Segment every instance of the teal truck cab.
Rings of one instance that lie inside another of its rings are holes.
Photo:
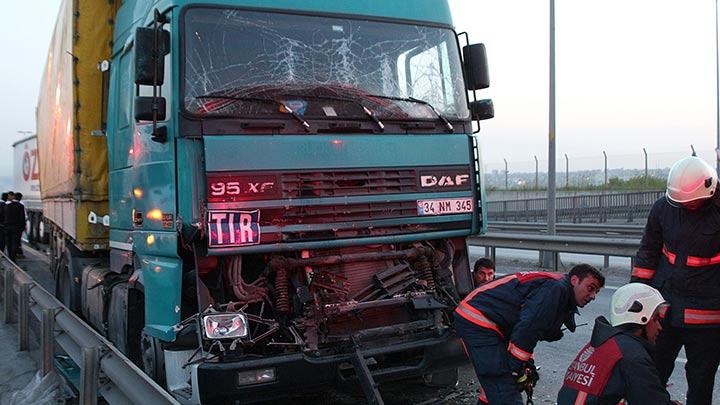
[[[452,385],[465,355],[451,327],[451,309],[473,288],[466,237],[484,231],[483,182],[478,139],[473,133],[479,120],[492,117],[492,103],[474,98],[475,90],[489,86],[484,47],[454,33],[448,3],[442,0],[347,1],[231,0],[124,0],[113,17],[112,53],[98,66],[105,75],[103,121],[107,124],[108,246],[72,249],[57,273],[60,296],[183,402],[253,401],[330,386],[361,385],[370,402],[378,398],[376,384],[416,376]]]

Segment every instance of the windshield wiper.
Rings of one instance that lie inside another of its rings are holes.
[[[286,112],[290,114],[304,127],[305,131],[310,131],[310,126],[308,122],[304,119],[295,111],[288,106],[282,101],[274,99],[267,98],[251,97],[233,96],[219,95],[204,95],[195,97],[197,99],[218,99],[236,101],[254,101],[268,103],[272,103],[281,106]]]
[[[402,97],[390,96],[371,94],[367,94],[366,97],[370,97],[400,101],[411,102],[421,104],[426,106],[436,115],[438,119],[442,121],[448,132],[454,132],[454,127],[447,118],[444,117],[433,105],[426,101],[412,97]]]
[[[333,96],[317,95],[310,95],[306,94],[302,95],[294,96],[286,94],[282,94],[281,96],[307,98],[324,99],[341,101],[353,103],[361,107],[364,113],[374,121],[382,132],[385,128],[384,123],[379,119],[375,113],[361,102],[357,100],[350,98]]]

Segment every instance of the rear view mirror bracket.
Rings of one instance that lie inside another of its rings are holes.
[[[164,143],[167,139],[167,131],[160,131],[157,124],[158,120],[164,120],[166,115],[166,104],[161,92],[161,87],[164,83],[164,59],[170,50],[170,40],[168,32],[161,27],[168,22],[167,18],[155,8],[152,28],[140,27],[136,28],[135,45],[135,82],[136,86],[135,115],[136,120],[151,119],[153,124],[152,141]],[[148,85],[153,87],[152,97],[143,97],[139,95],[140,85]]]

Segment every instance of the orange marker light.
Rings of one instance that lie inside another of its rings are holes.
[[[161,210],[157,209],[151,209],[146,215],[146,216],[148,219],[157,220],[161,220],[162,218],[162,214]]]

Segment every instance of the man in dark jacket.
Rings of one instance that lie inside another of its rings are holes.
[[[8,255],[11,260],[15,262],[19,250],[22,232],[25,230],[26,222],[25,209],[23,204],[15,200],[15,195],[11,194],[9,197],[9,202],[5,205],[4,214],[4,223]]]
[[[687,401],[688,405],[711,404],[716,371],[720,362],[720,269],[720,200],[717,195],[717,174],[714,168],[698,157],[692,156],[677,161],[669,171],[666,195],[655,202],[649,215],[641,245],[635,260],[631,281],[646,283],[656,288],[671,305],[664,322],[663,330],[658,338],[654,357],[662,385],[666,384],[672,373],[678,352],[684,345],[687,358],[685,369],[688,383]]]
[[[653,345],[662,328],[660,322],[660,315],[667,307],[662,296],[656,289],[641,283],[630,283],[618,289],[611,299],[610,321],[601,316],[596,319],[590,343],[583,347],[566,372],[561,390],[558,395],[558,405],[587,405],[614,404],[642,405],[646,404],[661,405],[674,404],[660,379],[650,354]]]
[[[578,307],[582,307],[594,299],[598,291],[604,284],[604,276],[595,268],[586,264],[574,266],[567,275],[543,272],[524,272],[505,276],[476,288],[456,308],[454,325],[464,344],[489,403],[506,405],[523,404],[518,387],[525,376],[535,372],[531,354],[539,340],[556,341],[562,337],[561,329],[564,324],[571,332],[575,330],[574,316]]]
[[[4,216],[5,206],[7,202],[9,193],[7,192],[3,192],[0,199],[0,252],[4,252],[5,250],[6,243],[4,223]]]

